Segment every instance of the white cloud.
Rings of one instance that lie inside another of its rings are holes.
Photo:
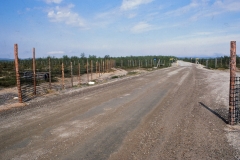
[[[189,5],[184,6],[175,10],[167,12],[166,15],[170,15],[179,16],[188,12],[192,10],[193,9],[197,8],[201,5],[196,1],[192,1]]]
[[[228,12],[239,12],[240,10],[240,1],[238,0],[216,0],[212,5],[209,0],[192,0],[188,5],[181,7],[175,10],[170,11],[165,13],[165,16],[171,16],[169,17],[176,16],[181,16],[189,14],[190,15],[189,19],[192,21],[195,21],[199,19],[199,18],[208,17],[212,17]]]
[[[63,1],[61,0],[43,0],[48,4],[55,3],[58,4],[59,4]]]
[[[65,54],[65,52],[63,51],[52,51],[48,52],[48,54]]]
[[[136,33],[140,33],[148,31],[153,29],[152,25],[149,24],[145,22],[140,22],[131,28],[131,32]]]
[[[190,17],[190,20],[196,21],[197,20],[200,18],[205,17],[210,17],[214,18],[215,16],[230,12],[240,12],[240,1],[238,0],[216,0],[211,6],[208,2],[207,4],[208,1],[201,0],[201,2],[199,2],[199,7],[197,8],[203,8],[200,10],[192,10],[196,12]]]
[[[122,4],[120,8],[122,9],[120,10],[129,10],[137,8],[139,5],[151,3],[153,0],[123,0]]]
[[[214,3],[214,7],[224,9],[226,11],[240,11],[240,7],[239,7],[240,5],[240,1],[238,0],[224,0],[222,1],[218,0]]]
[[[137,16],[137,14],[133,13],[131,14],[129,14],[128,17],[129,19],[133,18]]]
[[[71,4],[66,7],[61,7],[57,6],[53,9],[52,9],[48,12],[48,16],[51,22],[63,22],[68,25],[84,28],[85,28],[85,20],[79,16],[79,14],[72,11],[71,8],[75,7],[73,6],[75,5]]]

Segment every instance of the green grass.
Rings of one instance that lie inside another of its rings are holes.
[[[4,78],[0,78],[0,86],[7,87],[11,87],[16,86],[16,81],[15,77],[2,77]]]

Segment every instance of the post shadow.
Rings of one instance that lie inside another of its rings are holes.
[[[226,116],[228,114],[228,110],[227,109],[219,109],[213,110],[204,104],[205,103],[199,102],[199,104],[208,110],[219,118],[224,122],[227,124],[229,124],[228,119],[228,117],[223,115],[225,114],[224,113],[223,114],[224,110],[226,110]]]

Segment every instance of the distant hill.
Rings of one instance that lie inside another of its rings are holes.
[[[0,61],[14,61],[14,59],[2,58],[0,58]]]

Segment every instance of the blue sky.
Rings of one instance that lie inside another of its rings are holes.
[[[36,47],[36,57],[45,57],[49,56],[62,57],[63,55],[74,56],[79,56],[84,52],[86,56],[93,55],[100,57],[107,55],[115,57],[120,56],[165,55],[197,57],[206,56],[216,56],[229,55],[230,45],[231,40],[237,41],[237,54],[240,50],[240,0],[173,0],[169,1],[163,0],[63,0],[0,0],[0,58],[13,58],[13,47],[16,42],[19,48],[19,58],[30,58],[32,55],[32,48]]]

